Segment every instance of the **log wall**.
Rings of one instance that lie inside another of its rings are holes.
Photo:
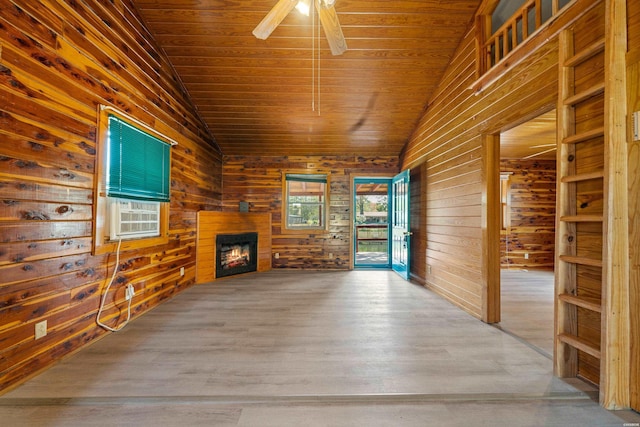
[[[510,206],[509,210],[510,218],[510,228],[501,232],[501,268],[549,269],[553,270],[555,253],[554,248],[555,244],[556,160],[505,160],[500,161],[500,171],[510,173]],[[528,253],[528,259],[524,257]]]
[[[274,157],[228,156],[224,158],[223,173],[224,190],[223,199],[224,211],[237,212],[241,201],[249,203],[249,212],[270,212],[272,220],[272,253],[279,253],[279,258],[272,257],[272,268],[317,269],[349,269],[352,265],[351,241],[352,203],[351,189],[353,178],[386,174],[391,177],[399,172],[397,157],[335,156],[300,156]],[[288,232],[282,230],[282,204],[283,188],[282,183],[284,171],[295,171],[299,173],[326,173],[330,181],[329,206],[329,222],[327,231],[304,231]]]
[[[115,255],[91,256],[96,165],[98,104],[110,105],[155,128],[161,128],[180,144],[172,149],[171,192],[168,244],[122,252],[117,276],[104,315],[105,323],[121,322],[127,315],[112,303],[122,301],[125,284],[134,284],[136,291],[132,307],[134,318],[195,283],[196,211],[221,209],[221,158],[164,56],[155,45],[129,0],[62,2],[44,0],[39,2],[21,1],[0,1],[0,320],[0,392],[21,382],[65,356],[89,344],[107,333],[95,324],[100,297],[115,266]],[[38,340],[34,340],[34,324],[47,319],[48,335]],[[187,270],[184,278],[179,275],[180,266]]]

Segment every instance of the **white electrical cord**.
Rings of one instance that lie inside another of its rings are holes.
[[[109,282],[104,292],[99,309],[97,315],[96,321],[98,325],[107,330],[114,332],[120,331],[122,329],[126,326],[130,319],[131,313],[131,305],[133,297],[134,296],[130,295],[128,301],[127,314],[127,318],[124,323],[117,328],[113,328],[107,325],[103,324],[100,320],[101,315],[104,307],[109,290],[115,278],[117,272],[119,268],[120,254],[120,248],[122,240],[123,239],[119,239],[117,247],[116,256],[116,261],[114,270]]]

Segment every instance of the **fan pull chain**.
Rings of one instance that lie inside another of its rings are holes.
[[[321,95],[320,88],[320,74],[321,70],[320,63],[321,59],[320,38],[321,34],[320,33],[320,26],[321,28],[320,22],[318,22],[317,29],[317,56],[318,54],[317,65],[318,68],[317,73],[317,88],[318,106],[317,110],[318,112],[318,116],[320,116],[320,99]]]
[[[315,6],[315,0],[313,0],[313,3],[311,7],[311,18],[312,22],[311,31],[312,56],[312,83],[311,88],[312,86],[312,100],[311,104],[312,108],[312,111],[315,111]]]

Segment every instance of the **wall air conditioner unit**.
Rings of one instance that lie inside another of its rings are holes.
[[[109,240],[129,239],[160,236],[160,202],[154,202],[109,198],[110,217],[109,224]]]

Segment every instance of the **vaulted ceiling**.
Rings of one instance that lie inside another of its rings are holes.
[[[465,32],[470,30],[470,23],[481,0],[423,0],[401,1],[373,0],[336,0],[335,7],[349,49],[343,55],[333,56],[322,31],[316,22],[293,9],[267,40],[257,39],[251,32],[278,0],[133,0],[159,45],[167,54],[199,112],[225,155],[398,155],[407,141]]]

